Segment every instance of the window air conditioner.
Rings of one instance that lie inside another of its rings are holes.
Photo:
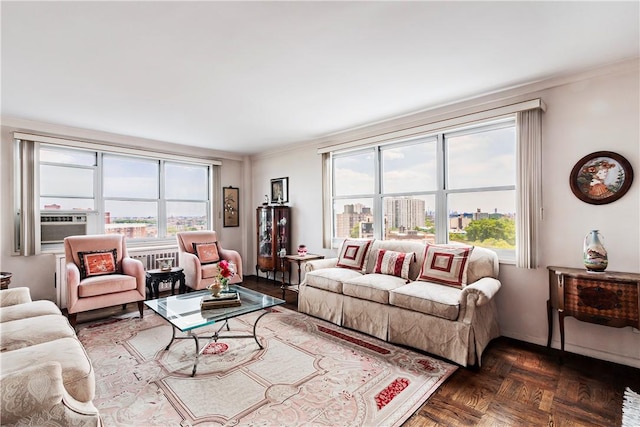
[[[97,212],[41,212],[40,220],[41,236],[41,244],[62,243],[65,237],[73,235],[81,235],[94,234],[96,231],[96,226]]]

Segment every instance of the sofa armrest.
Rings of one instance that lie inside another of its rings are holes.
[[[31,302],[30,289],[27,287],[19,287],[15,288],[11,288],[0,291],[0,307],[4,307]]]
[[[2,425],[21,423],[27,425],[87,425],[101,426],[101,421],[98,412],[92,402],[80,402],[71,397],[64,388],[61,365],[57,362],[43,362],[2,376],[0,383],[0,394],[2,398],[0,421]]]
[[[484,277],[465,287],[462,291],[460,298],[461,303],[466,303],[468,294],[474,294],[477,296],[476,301],[476,305],[479,306],[483,305],[490,301],[501,288],[501,284],[499,280],[489,277]]]
[[[318,270],[326,268],[331,268],[336,267],[338,258],[328,258],[324,259],[321,259],[309,261],[304,264],[305,273],[311,271]]]

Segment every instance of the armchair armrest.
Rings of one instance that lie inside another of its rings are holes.
[[[501,284],[499,280],[489,277],[484,277],[469,285],[463,289],[460,298],[461,303],[467,301],[467,297],[469,294],[473,294],[477,296],[476,301],[476,305],[479,306],[483,305],[490,301],[493,297],[501,288]]]
[[[324,258],[326,259],[321,259],[309,261],[304,264],[305,272],[308,272],[321,269],[328,268],[336,267],[338,258]]]
[[[137,288],[138,292],[144,297],[146,294],[146,280],[144,266],[140,260],[129,257],[123,257],[122,262],[122,270],[123,274],[134,277],[136,278]]]
[[[74,262],[70,261],[66,263],[66,274],[67,296],[67,307],[74,307],[77,302],[79,298],[78,292],[78,288],[80,281],[80,272],[78,266]]]
[[[236,250],[228,249],[222,249],[218,243],[218,251],[221,259],[227,260],[235,265],[236,274],[232,277],[229,283],[237,283],[242,282],[243,275],[242,264],[242,260],[240,254]]]
[[[71,397],[64,388],[61,365],[57,362],[45,362],[22,369],[2,376],[0,386],[2,401],[0,421],[2,425],[22,423],[29,425],[35,424],[100,426],[101,422],[98,411],[91,402],[80,402]]]
[[[201,266],[200,262],[197,256],[191,253],[181,251],[179,254],[179,266],[184,269],[185,278],[187,286],[193,287],[199,283],[202,277]]]
[[[0,291],[0,307],[5,307],[20,304],[31,302],[30,289],[27,287],[18,287],[16,288],[11,288]]]

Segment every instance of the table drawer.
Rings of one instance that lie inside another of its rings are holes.
[[[565,299],[564,303],[566,312],[581,320],[612,326],[633,326],[638,327],[639,323],[638,304],[638,284],[633,282],[614,282],[595,279],[588,279],[565,276]]]

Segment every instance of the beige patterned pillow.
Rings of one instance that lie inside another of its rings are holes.
[[[373,240],[367,239],[345,239],[339,252],[337,266],[350,269],[364,271],[366,264],[367,256]]]
[[[375,273],[396,276],[404,279],[409,280],[409,271],[411,263],[416,259],[415,253],[405,253],[382,249],[378,249],[376,252],[376,261],[373,273]]]
[[[448,246],[427,244],[425,251],[424,261],[419,275],[418,280],[438,283],[454,287],[462,288],[467,285],[467,271],[469,263],[469,259],[473,250],[474,246]]]

